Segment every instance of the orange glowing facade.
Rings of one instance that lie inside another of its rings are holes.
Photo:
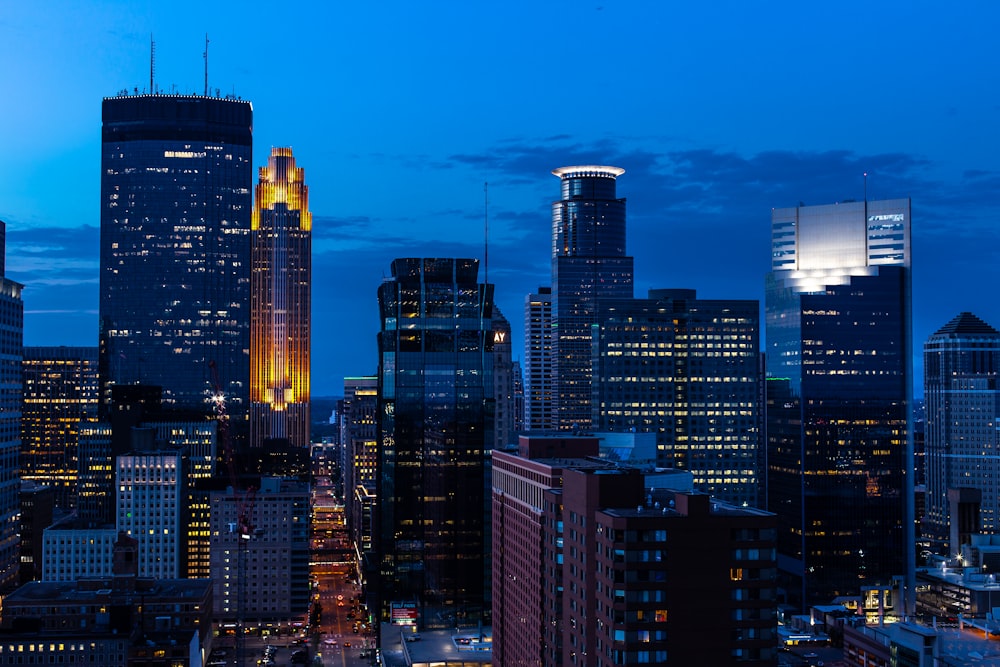
[[[286,440],[293,445],[306,447],[309,443],[311,263],[311,214],[308,208],[308,189],[304,182],[304,170],[296,166],[291,148],[273,148],[267,166],[260,169],[251,224],[252,248],[251,305],[251,446],[259,447],[269,440]]]

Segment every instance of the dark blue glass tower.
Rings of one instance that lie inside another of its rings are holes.
[[[773,210],[772,220],[772,270],[766,281],[767,365],[768,509],[779,516],[778,566],[788,601],[799,606],[828,602],[837,595],[857,595],[864,586],[892,586],[896,577],[913,578],[913,463],[910,424],[911,392],[910,201],[895,200]]]
[[[473,259],[396,259],[392,264],[392,279],[381,284],[378,294],[381,315],[379,379],[379,467],[377,481],[379,522],[374,552],[381,555],[378,591],[381,619],[415,623],[427,627],[452,627],[480,622],[489,608],[487,546],[487,462],[494,438],[493,357],[493,285],[477,283],[478,261]]]
[[[561,198],[552,204],[552,302],[553,334],[552,365],[555,382],[553,401],[556,426],[559,430],[589,429],[592,425],[591,392],[592,364],[592,328],[598,321],[598,304],[604,298],[631,298],[633,293],[633,257],[626,256],[625,199],[616,197],[616,180],[625,170],[617,167],[587,165],[558,168],[551,173],[561,178]]]
[[[250,102],[197,96],[141,95],[106,98],[103,103],[101,202],[100,342],[99,361],[103,405],[108,405],[111,385],[141,383],[162,386],[164,407],[204,409],[213,386],[209,363],[214,362],[233,417],[246,416],[249,389],[251,154],[252,111]]]

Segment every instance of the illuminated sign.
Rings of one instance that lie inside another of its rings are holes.
[[[869,222],[904,222],[904,214],[897,213],[895,214],[883,214],[871,215],[867,218]]]
[[[506,332],[500,331],[496,331],[494,334],[494,343],[504,343],[506,336]]]
[[[416,625],[418,614],[415,603],[405,602],[400,603],[394,602],[391,605],[391,623],[394,625]]]

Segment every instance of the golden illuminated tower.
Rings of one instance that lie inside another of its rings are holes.
[[[304,170],[296,167],[291,148],[273,148],[267,166],[260,169],[251,226],[252,245],[251,320],[251,446],[260,447],[268,440],[286,440],[290,445],[306,447],[309,443],[311,260],[311,214],[308,209],[308,189],[304,182]]]

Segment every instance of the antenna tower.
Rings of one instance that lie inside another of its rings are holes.
[[[155,41],[151,32],[150,47],[150,84],[149,88],[150,94],[154,94],[155,57]]]
[[[204,61],[204,96],[207,97],[209,93],[208,84],[208,55],[209,39],[206,32],[205,41],[205,49],[203,53]]]
[[[484,283],[488,283],[488,244],[489,240],[488,209],[489,202],[488,195],[488,181],[484,181]]]

